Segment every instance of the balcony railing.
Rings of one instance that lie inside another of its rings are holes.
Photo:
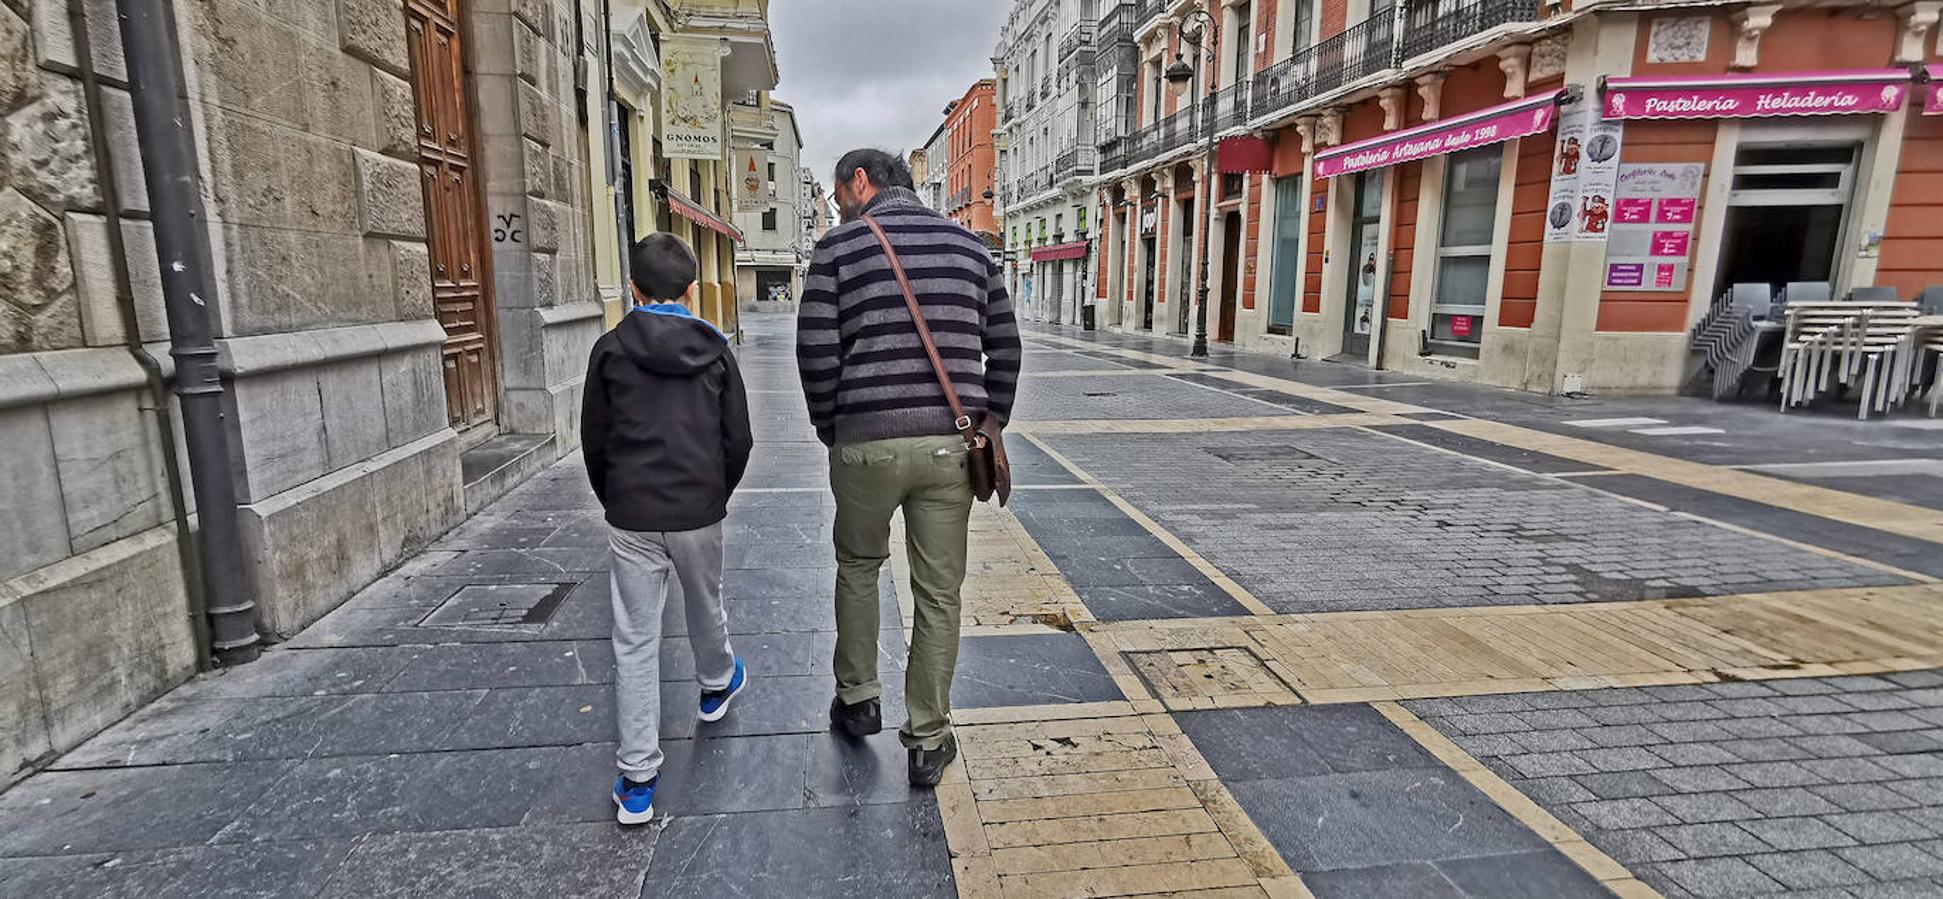
[[[1448,0],[1419,0],[1406,6],[1400,44],[1399,61],[1413,59],[1453,43],[1503,25],[1537,21],[1537,6],[1529,0],[1463,0],[1455,4]]]
[[[1090,175],[1096,171],[1097,151],[1091,147],[1074,147],[1063,152],[1056,160],[1054,170],[1058,179],[1063,180],[1081,175]]]
[[[1245,125],[1248,121],[1251,107],[1249,100],[1253,82],[1244,79],[1218,91],[1205,101],[1210,110],[1215,131],[1220,131]]]
[[[1099,172],[1109,172],[1116,171],[1124,167],[1128,161],[1127,146],[1130,140],[1125,137],[1113,137],[1103,142],[1099,148],[1098,167]]]
[[[1096,28],[1092,23],[1082,22],[1069,29],[1062,39],[1060,50],[1060,59],[1065,60],[1082,53],[1090,59],[1094,47]]]
[[[1049,100],[1053,95],[1053,79],[1049,74],[1042,79],[1040,86],[1039,93],[1041,100]]]
[[[1251,81],[1250,117],[1260,117],[1390,68],[1400,63],[1396,35],[1397,11],[1385,10],[1378,15],[1302,50],[1256,74]]]
[[[1136,0],[1135,23],[1139,25],[1143,25],[1160,15],[1166,5],[1165,0]]]
[[[1135,28],[1138,23],[1135,2],[1122,2],[1102,11],[1100,16],[1096,44],[1100,48],[1108,48],[1123,42],[1132,42]]]

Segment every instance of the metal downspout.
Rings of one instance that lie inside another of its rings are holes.
[[[186,94],[172,27],[172,5],[166,0],[117,0],[139,146],[150,203],[161,282],[176,369],[175,390],[181,412],[191,480],[200,525],[199,558],[217,663],[227,666],[253,661],[260,653],[254,604],[241,537],[221,377],[208,300],[214,293],[207,230],[198,177],[196,148],[186,111]]]

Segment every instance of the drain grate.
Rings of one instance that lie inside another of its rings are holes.
[[[419,623],[421,627],[469,628],[491,627],[508,628],[535,627],[546,624],[575,585],[571,583],[540,583],[536,584],[510,584],[468,585],[460,588],[438,606]]]

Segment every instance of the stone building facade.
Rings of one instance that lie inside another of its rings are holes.
[[[260,631],[272,641],[315,620],[517,479],[574,447],[584,356],[602,325],[587,253],[588,127],[576,97],[575,73],[601,23],[570,0],[325,0],[297,5],[201,0],[175,5],[217,294],[207,299],[224,371],[231,460]],[[0,513],[0,785],[193,674],[201,662],[199,608],[188,585],[193,527],[172,397],[167,329],[114,3],[18,2],[0,9],[0,459],[10,494]]]

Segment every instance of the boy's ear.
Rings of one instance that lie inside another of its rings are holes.
[[[692,306],[697,300],[698,289],[699,285],[699,281],[691,281],[683,295],[683,299]]]
[[[637,284],[634,283],[630,280],[628,284],[629,293],[632,301],[632,305],[637,306],[648,305],[649,302]]]

